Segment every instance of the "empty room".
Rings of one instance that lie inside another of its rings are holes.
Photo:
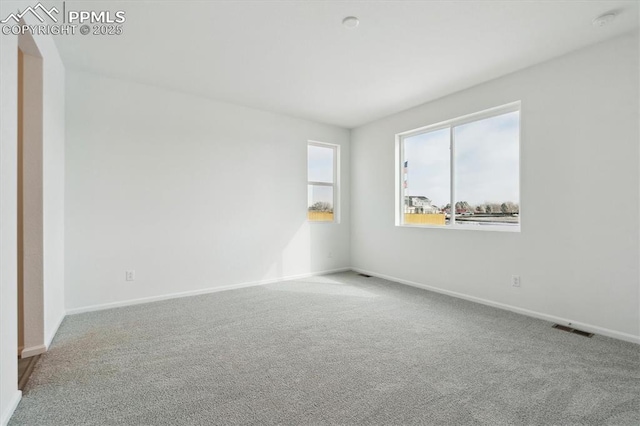
[[[636,425],[640,424],[640,6],[637,0],[497,1],[275,1],[34,1],[1,1],[0,7],[0,425]]]

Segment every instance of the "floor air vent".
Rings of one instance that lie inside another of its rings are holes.
[[[358,275],[366,278],[370,278],[371,276],[366,274],[360,273]]]
[[[554,324],[552,327],[560,330],[569,332],[580,335],[586,337],[591,337],[595,334],[575,329],[570,327],[557,324]]]

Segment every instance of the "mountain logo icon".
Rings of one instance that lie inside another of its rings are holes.
[[[58,14],[59,12],[57,8],[55,7],[48,9],[39,3],[35,6],[30,6],[21,12],[18,12],[17,14],[11,13],[5,20],[0,21],[3,25],[12,19],[17,23],[19,23],[20,19],[29,13],[33,14],[41,23],[44,23],[47,16],[52,20],[57,23],[57,19],[52,13]],[[45,17],[41,16],[42,13]]]

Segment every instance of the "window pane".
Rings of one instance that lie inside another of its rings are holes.
[[[454,127],[455,147],[456,197],[456,221],[461,223],[476,224],[519,224],[519,113],[517,111]]]
[[[415,135],[403,139],[403,175],[404,223],[411,224],[445,225],[449,222],[445,211],[450,203],[450,151],[449,135],[450,129],[446,129]]]
[[[334,188],[331,186],[308,185],[308,219],[311,221],[334,221],[334,210],[333,206],[334,194],[333,195]]]
[[[333,168],[334,164],[334,149],[327,147],[323,147],[312,145],[308,145],[308,181],[319,182],[333,183],[334,177],[334,172]]]

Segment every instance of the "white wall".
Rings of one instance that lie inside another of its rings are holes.
[[[17,227],[17,91],[17,37],[3,35],[0,39],[0,107],[0,424],[6,424],[20,398],[20,393],[17,389]]]
[[[65,69],[52,38],[48,36],[33,36],[43,57],[43,224],[44,329],[45,346],[49,346],[65,314],[64,238],[65,210],[64,202],[65,192]]]
[[[359,269],[519,309],[535,315],[562,318],[593,330],[636,342],[640,337],[638,217],[639,213],[638,38],[637,34],[609,41],[472,88],[352,130],[352,265]],[[394,226],[394,137],[397,133],[517,100],[522,100],[521,185],[522,233],[404,228]],[[515,274],[522,276],[522,289],[510,288],[510,277]],[[551,213],[552,206],[562,213]]]
[[[74,312],[98,305],[125,303],[132,301],[332,270],[349,266],[349,130],[219,102],[145,85],[70,71],[67,76],[66,223],[66,307]],[[340,224],[309,224],[306,220],[307,186],[306,181],[307,139],[342,145],[342,220]],[[125,282],[125,270],[136,270],[135,282]]]
[[[20,393],[17,389],[17,186],[17,77],[18,37],[2,35],[0,39],[0,89],[1,95],[0,124],[0,417],[0,424],[7,421],[20,397]],[[42,35],[32,37],[43,60],[43,210],[44,344],[48,346],[64,316],[64,164],[64,139],[65,135],[64,104],[64,68],[52,38]],[[9,10],[16,11],[15,3],[3,3],[0,14],[5,17]],[[38,24],[33,16],[25,16],[28,25]]]

